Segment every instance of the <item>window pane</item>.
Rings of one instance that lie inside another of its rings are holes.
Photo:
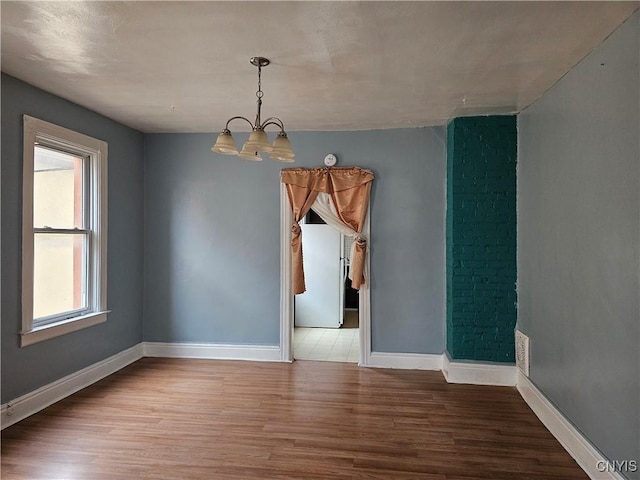
[[[60,314],[70,311],[86,308],[87,304],[87,278],[86,249],[87,237],[84,233],[72,234],[62,234],[36,233],[34,240],[34,319]]]
[[[84,161],[81,157],[38,145],[34,149],[34,227],[71,228],[83,228],[83,169]]]

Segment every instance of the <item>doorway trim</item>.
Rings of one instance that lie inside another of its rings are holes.
[[[294,325],[294,297],[291,293],[292,284],[291,271],[291,226],[293,219],[285,185],[280,182],[280,341],[281,361],[290,362],[294,361],[292,344]],[[359,333],[360,351],[359,366],[369,366],[371,354],[371,309],[370,286],[371,278],[370,255],[366,254],[365,260],[368,277],[359,290]],[[362,233],[369,241],[370,237],[370,203],[369,203]],[[370,253],[370,243],[368,243]]]

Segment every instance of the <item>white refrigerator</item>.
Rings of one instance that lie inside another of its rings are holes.
[[[343,322],[344,282],[345,269],[344,262],[343,241],[341,233],[329,225],[323,224],[301,224],[302,236],[304,271],[305,275],[306,292],[295,296],[295,326],[304,327],[339,328]]]

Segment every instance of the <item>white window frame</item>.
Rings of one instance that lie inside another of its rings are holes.
[[[108,143],[24,114],[23,119],[23,213],[22,244],[22,329],[20,333],[22,347],[105,322],[107,318],[107,144]],[[87,258],[88,264],[88,309],[84,309],[71,317],[67,317],[34,325],[33,312],[34,278],[34,239],[36,230],[33,225],[34,161],[34,147],[38,144],[87,158],[89,169],[86,179],[89,189],[88,202],[88,223],[87,227],[89,237]]]

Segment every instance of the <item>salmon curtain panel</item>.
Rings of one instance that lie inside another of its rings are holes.
[[[312,169],[298,168],[282,169],[281,182],[285,184],[293,215],[291,247],[292,259],[292,294],[304,293],[306,289],[304,275],[301,228],[299,222],[309,211],[320,193],[328,194],[341,222],[356,232],[354,249],[351,258],[351,267],[352,287],[358,290],[365,281],[364,274],[365,259],[367,248],[367,241],[361,234],[368,207],[372,181],[374,177],[372,172],[356,167],[333,167]]]

